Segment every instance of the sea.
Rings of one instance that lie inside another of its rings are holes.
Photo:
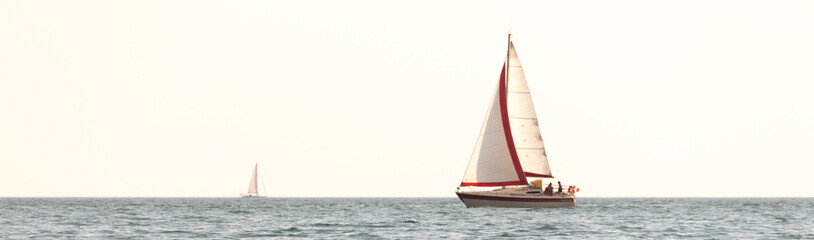
[[[467,208],[456,198],[277,198],[255,199],[225,198],[0,198],[0,239],[244,239],[250,238],[265,239],[642,239],[814,239],[814,198],[577,198],[577,207],[547,209]]]

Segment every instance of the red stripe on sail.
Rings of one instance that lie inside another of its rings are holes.
[[[508,65],[507,61],[501,73],[499,84],[499,96],[501,116],[504,132],[512,162],[515,168],[518,178],[522,185],[527,185],[528,183],[521,166],[514,143],[509,121],[507,105],[507,91],[506,87],[507,83],[506,75],[505,75]]]
[[[533,177],[538,177],[549,178],[553,178],[553,175],[548,175],[540,174],[529,172],[524,172],[526,176]]]
[[[525,182],[525,183],[521,181],[507,181],[503,182],[461,182],[461,186],[500,186],[519,185],[526,185],[529,183]]]

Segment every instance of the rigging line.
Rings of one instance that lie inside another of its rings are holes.
[[[264,178],[261,174],[261,176],[259,176],[263,185],[263,189],[265,192],[265,194],[267,197],[268,193],[266,186],[264,182]],[[259,191],[258,194],[259,196]]]
[[[269,195],[269,191],[267,187],[266,189],[266,180],[262,177],[264,176],[260,176],[260,182],[264,183],[263,184],[263,191],[267,192],[265,193],[267,194],[263,196],[267,196]]]

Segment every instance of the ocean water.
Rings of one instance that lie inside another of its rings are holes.
[[[226,239],[235,238],[302,239],[484,239],[507,238],[530,239],[624,239],[638,238],[681,239],[814,239],[814,199],[808,198],[699,199],[695,198],[578,198],[578,206],[573,208],[541,209],[467,208],[456,198],[270,198],[266,199],[212,198],[30,198],[0,198],[0,238],[7,239],[35,238],[116,239],[175,239],[198,238]]]

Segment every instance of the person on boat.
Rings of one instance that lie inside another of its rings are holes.
[[[563,192],[563,188],[560,181],[558,181],[558,193],[562,193]]]
[[[545,188],[544,193],[545,194],[550,196],[553,195],[553,188],[552,183],[548,183],[550,184]]]

